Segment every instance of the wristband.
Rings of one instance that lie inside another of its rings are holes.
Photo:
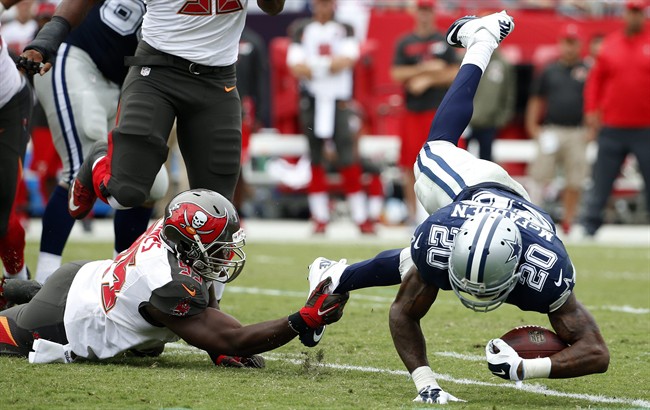
[[[522,379],[541,378],[548,378],[550,374],[552,362],[551,364],[551,358],[547,357],[546,358],[528,359],[523,359],[522,364],[523,375]]]
[[[288,316],[289,327],[298,334],[302,334],[312,329],[310,328],[300,314],[300,311]]]
[[[38,33],[35,38],[24,50],[32,49],[40,53],[43,57],[43,62],[50,62],[50,60],[56,53],[60,44],[64,41],[71,30],[71,25],[67,20],[59,16],[54,16]]]
[[[411,374],[411,376],[418,392],[420,392],[424,387],[431,386],[435,388],[439,388],[433,372],[429,366],[422,366],[415,369]]]

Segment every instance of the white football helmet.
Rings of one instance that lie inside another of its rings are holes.
[[[513,221],[497,213],[483,213],[465,221],[454,239],[449,260],[449,277],[452,288],[465,306],[476,311],[486,312],[495,309],[503,303],[519,280],[520,274],[516,272],[522,249],[521,233]]]

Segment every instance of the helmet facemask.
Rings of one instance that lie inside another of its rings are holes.
[[[243,248],[245,244],[245,236],[243,230],[240,229],[234,236],[238,237],[237,241],[229,242],[213,242],[206,248],[201,241],[197,234],[195,237],[195,242],[188,251],[182,252],[186,261],[196,273],[208,280],[212,280],[223,283],[227,283],[233,281],[240,273],[243,269],[246,260],[246,256]]]
[[[493,213],[485,213],[468,220],[462,225],[454,240],[449,261],[449,277],[452,288],[464,306],[476,311],[483,312],[494,310],[502,304],[516,285],[521,274],[516,270],[521,252],[521,235],[514,222],[499,214]]]

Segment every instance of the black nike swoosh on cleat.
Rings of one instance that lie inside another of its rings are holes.
[[[503,20],[499,20],[499,24],[500,40],[501,41],[506,37],[509,32],[511,25],[509,21]]]

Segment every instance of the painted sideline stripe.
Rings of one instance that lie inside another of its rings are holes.
[[[252,287],[244,287],[228,285],[227,284],[225,292],[244,294],[264,295],[269,296],[284,296],[306,298],[306,292],[289,291],[277,289],[267,289]],[[605,306],[588,306],[588,310],[609,310],[623,313],[638,314],[650,314],[650,309],[644,308],[636,308],[628,305],[618,306],[607,305]],[[393,297],[389,297],[366,295],[355,293],[353,292],[351,296],[356,300],[360,300],[376,302],[392,303],[394,299]]]
[[[599,403],[605,403],[624,404],[641,407],[650,408],[650,401],[639,399],[615,398],[598,395],[572,393],[568,393],[552,390],[540,384],[536,383],[525,382],[518,386],[514,383],[505,382],[503,383],[494,383],[462,378],[455,378],[446,374],[434,373],[436,379],[459,384],[491,387],[516,389],[535,394],[576,399]],[[331,369],[342,370],[349,370],[370,373],[379,373],[411,377],[407,370],[393,370],[362,366],[346,365],[322,363],[317,363],[316,365]],[[262,355],[266,360],[281,361],[299,365],[303,363],[303,359],[295,358],[300,355],[290,354],[283,354],[267,352]],[[183,354],[203,354],[203,351],[192,346],[177,342],[167,344],[168,347]],[[460,354],[448,352],[439,352],[435,354],[462,357],[468,357],[468,360],[475,360],[474,356]]]

